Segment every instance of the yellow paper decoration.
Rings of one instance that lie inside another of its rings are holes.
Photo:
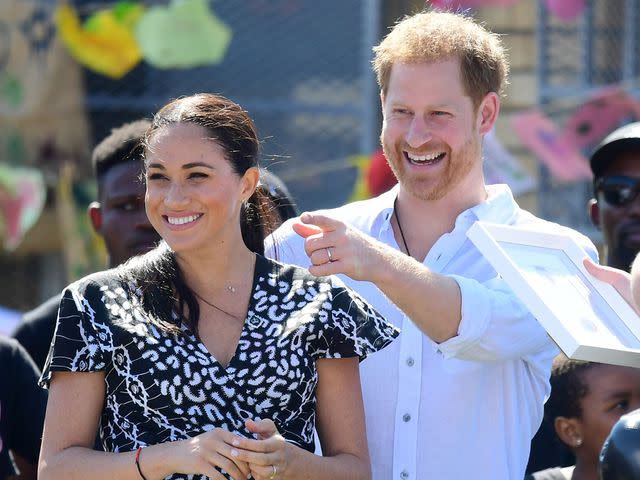
[[[144,6],[132,3],[121,3],[112,9],[99,11],[90,18],[82,25],[74,8],[68,5],[61,5],[56,12],[56,23],[62,41],[69,50],[70,54],[81,64],[94,71],[118,80],[136,66],[141,61],[141,53],[136,41],[133,31],[136,23],[144,11]]]
[[[358,168],[358,174],[354,186],[348,201],[351,202],[367,199],[371,197],[371,195],[366,180],[366,174],[371,162],[370,156],[366,155],[356,155],[349,157],[348,164]]]

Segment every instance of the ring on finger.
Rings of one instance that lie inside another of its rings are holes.
[[[269,480],[274,480],[278,472],[277,467],[274,463],[272,466],[271,464],[272,470],[272,472],[269,478]]]
[[[334,261],[332,255],[331,251],[331,247],[327,247],[326,250],[329,262],[333,262]]]

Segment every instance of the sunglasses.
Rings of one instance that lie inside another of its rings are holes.
[[[640,192],[640,178],[624,176],[608,176],[599,178],[595,183],[594,187],[596,194],[601,192],[605,201],[612,206],[621,207],[629,204],[637,197]]]

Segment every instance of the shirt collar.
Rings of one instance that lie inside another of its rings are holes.
[[[508,185],[504,184],[486,185],[487,198],[484,201],[468,210],[466,210],[476,218],[474,219],[492,223],[510,223],[511,219],[516,215],[519,208]]]
[[[391,224],[391,218],[393,214],[395,200],[398,194],[399,189],[399,185],[395,184],[391,189],[372,200],[374,202],[372,211],[377,212],[372,223],[380,222],[380,232],[384,231],[390,228]]]
[[[510,221],[517,212],[518,206],[508,185],[504,184],[486,185],[487,198],[482,202],[462,212],[455,223],[464,218],[471,218],[473,221],[480,220],[492,223],[510,223]],[[387,230],[391,227],[391,219],[394,208],[394,203],[399,191],[399,186],[397,183],[393,188],[386,192],[371,200],[373,208],[371,210],[375,216],[372,220],[372,225],[380,221],[380,232]]]

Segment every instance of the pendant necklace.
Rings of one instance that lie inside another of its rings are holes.
[[[412,257],[411,253],[410,253],[403,231],[399,215],[397,208],[397,196],[394,202],[393,213],[394,213],[396,220],[403,244],[404,247],[408,256]]]
[[[206,304],[223,313],[232,318],[236,319],[240,321],[244,321],[245,320],[241,317],[233,314],[223,309],[211,302],[210,302],[202,297],[194,291],[192,290],[193,294],[200,300]]]

